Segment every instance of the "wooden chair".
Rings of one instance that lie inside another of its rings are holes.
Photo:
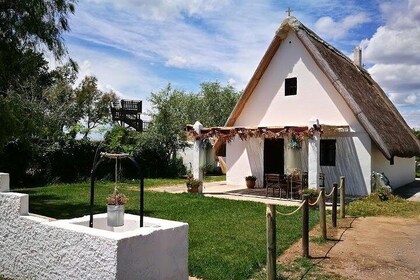
[[[302,197],[301,192],[304,186],[303,185],[302,175],[291,175],[289,176],[290,184],[290,193],[292,200],[294,195],[298,194],[300,198]]]
[[[266,195],[267,197],[269,192],[269,188],[273,188],[273,195],[274,197],[275,189],[279,189],[279,197],[282,197],[282,190],[286,191],[286,198],[288,194],[288,188],[287,177],[284,176],[286,175],[274,174],[265,174],[266,191]]]

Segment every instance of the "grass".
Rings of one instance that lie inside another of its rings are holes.
[[[144,180],[145,188],[152,188],[162,186],[170,186],[182,184],[185,184],[185,178],[147,178]],[[139,184],[138,180],[129,180],[125,179],[117,184],[123,187],[126,188],[138,189]],[[226,181],[226,175],[213,175],[211,176],[207,176],[204,178],[204,182],[209,182]],[[86,181],[84,182],[75,183],[69,184],[65,184],[61,183],[48,185],[48,187],[59,187],[68,186],[68,187],[80,185],[86,185],[90,182]],[[100,181],[96,183],[103,185],[112,185],[115,183],[108,181]]]
[[[411,217],[416,217],[420,216],[420,203],[418,202],[408,201],[400,197],[392,195],[390,199],[386,201],[381,201],[375,193],[365,198],[351,202],[346,209],[346,214],[353,216],[388,216]]]
[[[260,203],[236,201],[205,197],[191,194],[177,194],[146,192],[145,197],[145,211],[148,216],[187,222],[189,226],[189,268],[190,274],[204,279],[246,279],[262,268],[265,262],[266,250],[265,205]],[[39,214],[56,218],[69,218],[87,215],[89,210],[89,183],[67,184],[28,189],[21,189],[17,191],[30,194],[30,211]],[[287,217],[282,217],[277,219],[277,251],[278,255],[299,239],[301,230],[300,214]],[[97,213],[105,212],[105,200],[107,195],[112,192],[112,183],[98,183],[95,190],[95,209]],[[127,213],[138,213],[138,191],[128,185],[124,185],[120,188],[130,199],[126,206]],[[311,228],[318,222],[316,211],[311,209],[310,220]],[[289,212],[296,208],[278,206],[278,211]]]

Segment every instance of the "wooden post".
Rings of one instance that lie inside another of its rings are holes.
[[[326,240],[327,238],[326,218],[325,196],[325,187],[320,187],[320,193],[319,206],[320,224],[321,232],[323,240]]]
[[[335,183],[333,185],[334,190],[333,188],[332,205],[332,225],[335,229],[337,226],[337,207],[338,189],[338,185],[339,184]]]
[[[266,207],[266,220],[267,242],[267,280],[276,280],[276,213],[276,209],[275,205],[267,204]]]
[[[305,194],[304,196],[303,194],[303,200],[304,204],[302,208],[302,254],[305,258],[309,257],[309,195]]]
[[[345,218],[345,178],[346,177],[342,176],[340,178],[340,218]]]

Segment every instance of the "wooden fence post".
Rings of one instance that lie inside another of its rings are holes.
[[[340,178],[340,218],[345,218],[345,178],[346,177],[342,176]]]
[[[303,200],[304,204],[302,208],[302,253],[303,257],[308,258],[309,256],[309,196],[310,195],[307,194],[303,195]]]
[[[276,206],[271,204],[266,204],[266,219],[267,241],[267,280],[276,280]]]
[[[325,196],[325,187],[320,187],[320,191],[319,208],[320,222],[321,232],[323,240],[326,240],[327,238],[326,218]]]
[[[337,226],[337,206],[338,184],[334,182],[333,187],[332,205],[332,216],[331,214],[332,220],[332,225],[335,229]]]

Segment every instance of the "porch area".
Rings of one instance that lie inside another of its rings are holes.
[[[280,198],[278,192],[273,193],[270,191],[267,197],[266,194],[266,188],[259,188],[249,189],[244,186],[236,185],[230,185],[225,182],[227,181],[221,181],[217,182],[213,182],[203,183],[203,195],[207,197],[211,197],[242,201],[249,201],[258,202],[266,204],[272,204],[288,206],[298,206],[302,200],[298,198],[292,200],[285,198]],[[183,184],[181,185],[167,186],[149,189],[150,191],[174,193],[182,193],[187,192],[186,186]],[[358,197],[346,195],[346,203],[356,199],[358,199]],[[331,205],[332,201],[328,198],[326,199],[327,205]]]

